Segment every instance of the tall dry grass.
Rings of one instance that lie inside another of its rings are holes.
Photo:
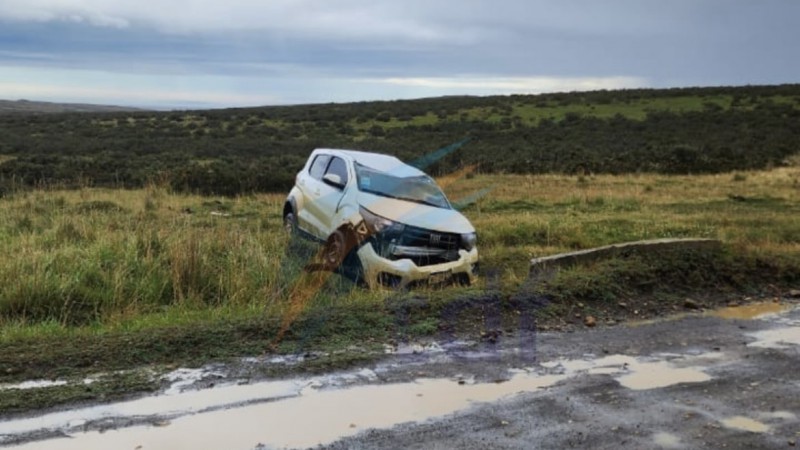
[[[498,267],[510,278],[526,277],[527,267],[523,261],[533,257],[621,242],[646,239],[692,237],[717,238],[745,252],[792,256],[800,254],[800,167],[796,165],[774,170],[691,176],[670,176],[653,174],[568,176],[564,175],[488,175],[466,176],[456,182],[448,178],[448,194],[455,202],[476,192],[489,192],[464,210],[478,230],[482,260],[485,266]]]
[[[268,305],[279,297],[285,283],[285,238],[280,232],[280,196],[257,196],[230,200],[173,195],[158,189],[149,188],[141,191],[108,190],[104,189],[54,192],[31,192],[0,199],[0,250],[5,255],[0,264],[0,322],[17,321],[27,322],[54,321],[64,325],[87,324],[157,312],[173,307],[200,308],[220,306]]]
[[[293,294],[305,290],[295,282],[315,249],[308,245],[289,248],[281,227],[283,194],[249,196],[232,199],[177,195],[156,184],[141,190],[90,189],[19,192],[0,200],[0,326],[121,326],[125,324],[177,320],[184,316],[205,318],[236,311],[279,318],[296,312],[299,303]],[[800,253],[800,166],[768,171],[696,176],[629,175],[619,176],[536,176],[482,175],[466,171],[445,181],[447,193],[454,201],[480,191],[489,193],[463,210],[478,230],[482,267],[513,287],[526,279],[530,257],[624,241],[666,237],[716,237],[745,252],[794,258]],[[326,280],[323,287],[304,294],[303,301],[322,305],[347,302],[374,302],[391,293],[364,291],[335,276]]]

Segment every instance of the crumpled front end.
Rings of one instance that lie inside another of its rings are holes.
[[[454,283],[470,284],[476,280],[478,266],[478,253],[473,242],[465,242],[464,236],[460,234],[442,232],[404,225],[388,228],[365,239],[357,251],[362,267],[365,280],[371,287],[385,286],[401,288],[420,284],[431,285]]]

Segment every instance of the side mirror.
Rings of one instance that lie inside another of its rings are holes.
[[[323,181],[327,184],[340,189],[344,188],[344,184],[340,176],[332,173],[328,173],[323,176]]]

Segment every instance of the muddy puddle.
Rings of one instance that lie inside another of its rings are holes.
[[[477,402],[491,402],[519,392],[532,392],[561,381],[566,375],[519,374],[502,383],[462,384],[450,379],[421,379],[414,382],[388,385],[368,385],[336,390],[318,390],[310,386],[292,398],[183,416],[172,420],[165,426],[137,426],[102,432],[76,433],[65,439],[34,442],[14,448],[27,449],[64,449],[85,450],[123,448],[146,450],[183,448],[210,449],[228,448],[232,449],[271,448],[302,448],[331,442],[369,428],[383,428],[406,422],[421,421],[449,414],[464,409]]]
[[[641,360],[633,357],[622,355],[613,355],[590,361],[569,361],[545,363],[541,364],[546,367],[556,367],[560,365],[573,372],[584,370],[589,374],[602,375],[611,375],[624,387],[634,390],[642,390],[662,388],[682,383],[696,383],[710,380],[711,376],[702,371],[702,367],[686,367],[676,366],[674,362],[662,360]],[[710,353],[692,357],[692,359],[717,359],[723,355],[716,353]],[[682,358],[674,358],[682,362],[687,362]]]
[[[778,314],[786,311],[790,309],[791,305],[785,303],[769,302],[761,302],[746,305],[726,307],[712,311],[711,315],[727,319],[734,319],[749,320],[761,317],[767,315]]]
[[[173,386],[160,395],[121,403],[50,414],[35,418],[12,420],[0,424],[0,437],[18,436],[57,431],[69,437],[30,442],[14,448],[29,450],[88,450],[118,448],[146,450],[183,448],[204,449],[302,448],[333,442],[371,428],[388,428],[405,422],[422,422],[464,411],[477,404],[497,401],[524,393],[535,393],[575,376],[612,376],[624,387],[637,390],[661,388],[675,384],[706,381],[711,377],[692,364],[714,360],[714,355],[679,357],[671,354],[661,359],[641,360],[627,355],[610,355],[605,357],[554,361],[535,367],[512,369],[507,380],[496,382],[476,382],[474,378],[420,378],[407,383],[382,384],[376,371],[368,369],[313,378],[223,386],[200,390],[183,390],[188,380],[201,378],[200,374],[178,371]],[[108,428],[121,427],[100,432],[96,425],[108,421]]]
[[[800,321],[785,317],[772,318],[774,322],[785,326],[782,327],[747,334],[756,341],[747,345],[753,347],[780,349],[800,345]],[[747,320],[771,317],[794,309],[797,305],[774,302],[764,302],[738,306],[722,308],[711,312],[711,315],[727,319],[742,319]]]
[[[635,390],[641,390],[661,388],[683,383],[696,383],[710,380],[711,376],[696,368],[679,368],[673,367],[667,362],[659,361],[661,362],[643,363],[631,368],[631,373],[627,373],[617,379],[622,386]]]
[[[248,385],[234,385],[215,389],[193,390],[181,392],[177,389],[171,388],[162,395],[152,396],[130,401],[52,413],[41,416],[0,422],[0,444],[4,443],[2,436],[30,433],[42,430],[58,430],[71,429],[89,423],[108,419],[146,417],[151,416],[170,417],[175,415],[196,413],[222,407],[256,401],[265,401],[283,398],[294,395],[303,387],[303,383],[295,381],[280,381]]]
[[[747,346],[765,348],[773,348],[780,349],[800,345],[800,326],[794,326],[792,327],[771,329],[750,333],[749,336],[755,338],[755,342],[750,342]]]
[[[659,432],[653,435],[653,441],[655,445],[659,448],[664,448],[668,449],[681,448],[683,447],[679,437],[673,434],[665,432]]]
[[[392,364],[314,377],[249,383],[245,380],[232,380],[212,370],[196,371],[181,369],[170,375],[171,386],[158,395],[122,402],[0,422],[0,447],[15,440],[60,435],[65,437],[27,442],[13,449],[71,450],[117,449],[146,450],[186,448],[199,449],[239,449],[300,448],[330,443],[371,429],[385,429],[404,423],[420,423],[464,412],[479,404],[516,398],[520,395],[537,395],[551,387],[575,377],[611,377],[622,389],[643,390],[662,389],[681,384],[709,382],[715,373],[712,369],[728,363],[734,355],[717,351],[705,353],[698,347],[681,353],[660,353],[644,357],[614,354],[603,356],[590,353],[575,359],[563,358],[509,369],[502,381],[467,375],[436,378],[403,378],[407,382],[391,383],[380,381],[399,369]],[[771,319],[779,327],[748,333],[753,347],[783,347],[800,344],[800,324],[795,317],[783,316]],[[755,414],[754,419],[742,416],[719,418],[719,423],[727,428],[762,433],[769,432],[775,421],[795,420],[796,416],[789,410]],[[410,346],[399,345],[388,350],[416,361],[425,354],[430,362],[450,353],[448,349],[430,345]],[[678,448],[686,445],[673,434],[654,432],[651,444],[658,448]],[[223,377],[213,387],[197,390],[200,381],[215,376]],[[753,318],[760,316],[764,309],[747,309]],[[469,353],[459,351],[459,357],[468,358]]]
[[[772,302],[760,302],[737,306],[731,306],[705,311],[702,315],[734,320],[751,320],[763,318],[783,313],[789,311],[795,307],[795,304]],[[694,314],[685,312],[652,319],[627,321],[626,326],[631,327],[640,327],[664,322],[679,321]]]
[[[760,433],[766,432],[769,430],[769,426],[761,422],[742,416],[736,416],[731,418],[723,419],[721,422],[725,427],[749,432]]]

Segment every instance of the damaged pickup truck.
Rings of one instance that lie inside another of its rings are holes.
[[[351,150],[315,149],[296,178],[295,185],[287,197],[283,212],[284,226],[289,233],[297,233],[325,243],[321,254],[322,264],[326,270],[349,269],[370,287],[409,287],[419,284],[473,283],[477,274],[478,264],[477,237],[474,227],[462,214],[455,210],[434,180],[423,172],[392,156]]]

